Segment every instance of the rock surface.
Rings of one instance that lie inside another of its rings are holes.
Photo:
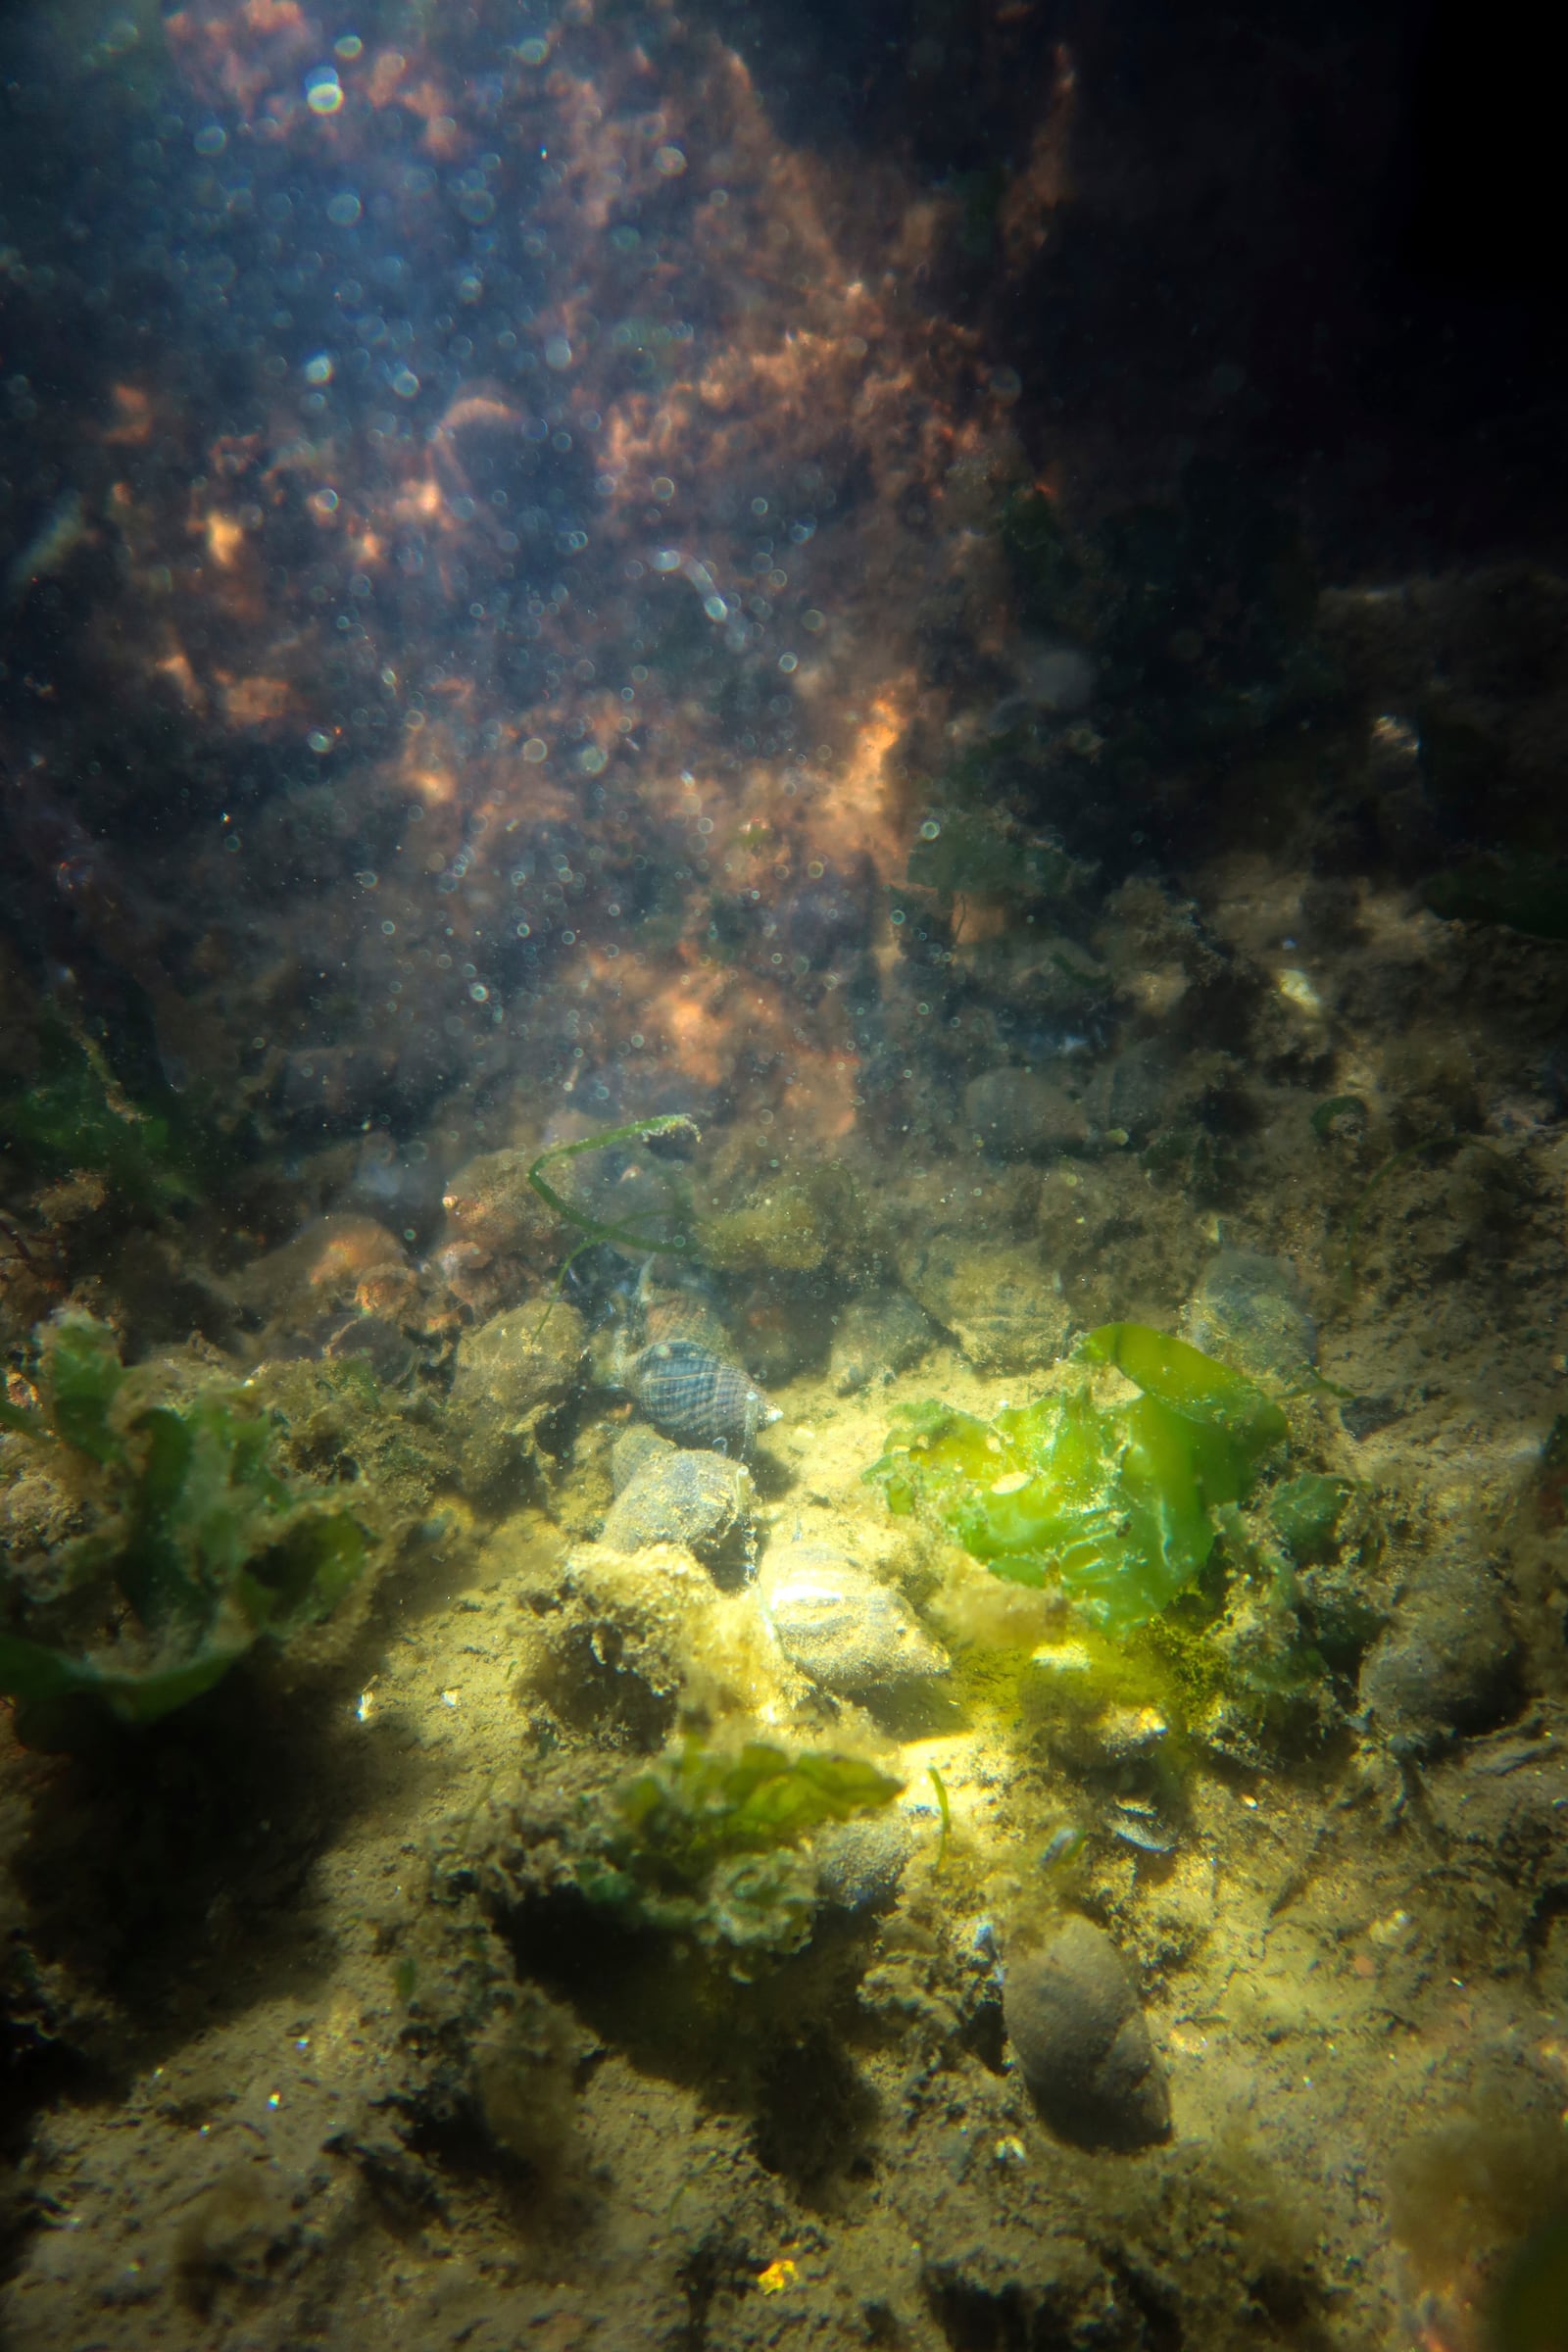
[[[918,1304],[953,1336],[970,1363],[980,1370],[1022,1371],[1054,1361],[1065,1339],[1070,1319],[1058,1286],[1030,1250],[1004,1245],[969,1245],[948,1236],[906,1251],[898,1262],[901,1278]]]
[[[1068,1918],[1045,1943],[1007,1954],[1003,2012],[1007,2035],[1030,2089],[1046,2120],[1063,2136],[1083,2146],[1129,2150],[1165,2138],[1170,2129],[1169,2096],[1164,2075],[1151,2041],[1128,1964],[1107,1936],[1084,1918]]]
[[[1224,1250],[1210,1264],[1184,1320],[1185,1337],[1200,1349],[1265,1383],[1298,1384],[1316,1364],[1317,1337],[1314,1324],[1298,1298],[1293,1270],[1279,1260],[1254,1252]]]
[[[930,1319],[907,1294],[896,1290],[859,1296],[850,1301],[838,1318],[831,1348],[830,1373],[836,1395],[852,1395],[879,1380],[885,1381],[917,1363],[936,1342],[937,1332]]]
[[[838,1695],[853,1696],[947,1673],[947,1654],[926,1635],[901,1596],[828,1544],[798,1540],[770,1553],[758,1582],[761,1602],[786,1657],[812,1681]]]
[[[1064,1150],[1080,1149],[1090,1138],[1090,1125],[1079,1103],[1047,1077],[1029,1068],[1003,1065],[980,1074],[964,1088],[962,1099],[963,1133],[979,1141],[987,1152],[1008,1158],[1049,1157]]]

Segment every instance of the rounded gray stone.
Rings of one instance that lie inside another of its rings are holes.
[[[1130,2150],[1166,2138],[1170,2129],[1169,2097],[1163,2071],[1152,2044],[1129,1967],[1110,1938],[1087,1919],[1069,1916],[1044,1943],[1007,1954],[1004,1990],[1004,2016],[1007,2035],[1029,2087],[1045,2120],[1063,2137],[1085,2147]]]

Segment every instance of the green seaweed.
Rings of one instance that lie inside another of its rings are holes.
[[[361,1574],[366,1539],[354,1517],[311,1492],[292,1488],[272,1467],[273,1425],[238,1391],[211,1388],[182,1402],[138,1406],[135,1380],[121,1364],[112,1333],[86,1316],[67,1313],[42,1332],[37,1412],[6,1403],[0,1423],[38,1450],[40,1469],[69,1483],[93,1513],[95,1524],[53,1553],[50,1565],[67,1591],[103,1596],[103,1615],[120,1618],[112,1645],[80,1654],[11,1629],[0,1634],[0,1690],[18,1699],[20,1734],[32,1744],[53,1745],[71,1733],[73,1702],[86,1701],[132,1725],[154,1722],[212,1687],[262,1639],[279,1642],[328,1614]],[[25,1576],[16,1562],[0,1578],[13,1620],[25,1614]]]
[[[1323,1563],[1337,1555],[1341,1521],[1353,1491],[1348,1481],[1308,1471],[1276,1487],[1267,1501],[1267,1518],[1276,1537],[1297,1568]]]
[[[1359,1097],[1347,1094],[1328,1099],[1317,1104],[1310,1115],[1310,1124],[1314,1134],[1325,1141],[1338,1130],[1343,1120],[1364,1130],[1367,1118],[1366,1104]]]
[[[668,1114],[622,1125],[588,1138],[549,1148],[535,1158],[526,1172],[526,1182],[556,1214],[578,1228],[586,1237],[585,1245],[604,1242],[620,1249],[654,1256],[686,1248],[686,1236],[678,1234],[662,1241],[652,1241],[626,1225],[596,1219],[554,1189],[540,1171],[554,1161],[599,1152],[623,1142],[642,1141],[684,1130],[700,1141],[700,1133],[694,1121],[684,1114]]]
[[[858,1758],[815,1750],[792,1754],[767,1742],[750,1741],[736,1751],[711,1748],[695,1735],[611,1791],[607,1804],[596,1809],[587,1852],[577,1865],[577,1882],[585,1896],[630,1925],[691,1935],[707,1945],[728,1947],[732,1953],[796,1951],[808,1936],[815,1904],[813,1870],[797,1847],[814,1829],[892,1802],[902,1784]]]
[[[119,1080],[104,1046],[81,1024],[51,1004],[42,1010],[37,1025],[39,1069],[31,1085],[0,1101],[0,1146],[33,1175],[49,1177],[86,1169],[109,1178],[118,1196],[141,1208],[165,1208],[192,1199],[216,1179],[231,1147],[193,1116],[185,1100],[145,1072],[133,1093]]]
[[[933,1401],[902,1408],[883,1456],[866,1473],[896,1514],[918,1512],[940,1524],[997,1576],[1034,1588],[1058,1580],[1087,1620],[1119,1635],[1147,1622],[1197,1581],[1217,1540],[1216,1513],[1245,1499],[1260,1461],[1286,1442],[1287,1426],[1281,1407],[1242,1375],[1176,1339],[1138,1324],[1116,1323],[1088,1333],[1076,1351],[1080,1370],[1057,1391],[1023,1407],[1004,1407],[990,1422]],[[1091,1366],[1115,1365],[1141,1392],[1129,1401],[1097,1402]]]

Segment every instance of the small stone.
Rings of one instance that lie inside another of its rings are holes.
[[[1043,1158],[1080,1148],[1090,1140],[1090,1126],[1080,1105],[1060,1088],[1041,1074],[1027,1068],[1000,1066],[975,1077],[964,1089],[962,1100],[963,1134],[978,1139],[988,1152],[1006,1158]]]
[[[950,1669],[946,1653],[925,1634],[902,1597],[827,1543],[796,1541],[769,1554],[758,1583],[762,1603],[785,1656],[813,1682],[838,1695],[854,1697],[901,1684],[943,1675]]]
[[[873,1915],[888,1908],[895,1900],[911,1846],[911,1835],[906,1822],[896,1814],[880,1814],[833,1825],[819,1835],[814,1847],[819,1898],[857,1916]]]
[[[516,1433],[531,1425],[541,1411],[562,1402],[577,1379],[582,1363],[586,1334],[581,1318],[569,1304],[537,1300],[496,1315],[460,1343],[452,1392],[453,1403]]]
[[[1401,1599],[1394,1619],[1367,1655],[1360,1672],[1359,1692],[1378,1726],[1396,1745],[1415,1754],[1429,1752],[1455,1739],[1494,1730],[1512,1719],[1521,1703],[1520,1649],[1492,1572],[1484,1562],[1451,1555],[1427,1564]]]
[[[614,1502],[605,1522],[602,1541],[612,1549],[630,1554],[662,1544],[680,1544],[701,1558],[716,1556],[743,1528],[752,1482],[743,1465],[716,1453],[661,1446],[647,1454]]]
[[[1008,1955],[1004,1987],[1004,2017],[1007,2035],[1031,2092],[1047,2122],[1063,2137],[1085,2147],[1130,2150],[1166,2138],[1170,2129],[1169,2091],[1143,2016],[1132,1975],[1120,1952],[1103,1932],[1082,1917],[1069,1917],[1045,1943]]]

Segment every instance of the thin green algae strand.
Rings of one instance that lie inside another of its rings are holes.
[[[1282,1408],[1243,1375],[1177,1339],[1136,1323],[1114,1323],[1086,1334],[1075,1353],[1080,1372],[1059,1391],[1021,1407],[1004,1407],[990,1422],[932,1400],[902,1408],[882,1457],[866,1473],[896,1514],[917,1513],[943,1527],[997,1576],[1033,1588],[1059,1582],[1087,1620],[1116,1633],[1147,1623],[1194,1583],[1208,1559],[1216,1538],[1215,1510],[1244,1501],[1261,1460],[1288,1437]],[[1141,1393],[1125,1402],[1097,1403],[1090,1367],[1115,1366]]]

